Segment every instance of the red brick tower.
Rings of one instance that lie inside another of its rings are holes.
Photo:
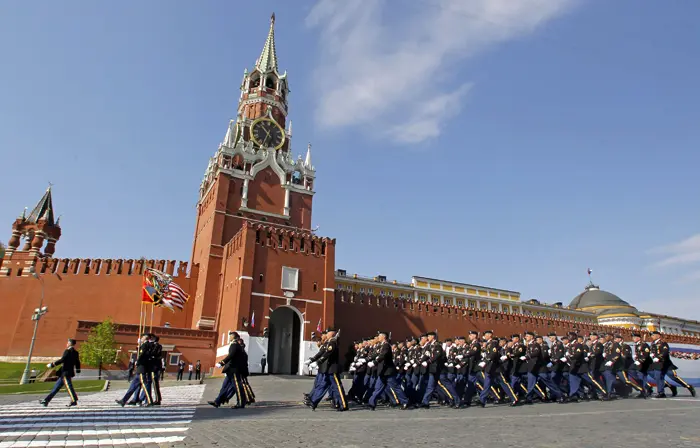
[[[45,257],[51,257],[55,251],[55,244],[61,237],[60,218],[55,219],[52,197],[51,186],[49,186],[43,196],[27,216],[27,209],[18,217],[12,225],[12,235],[8,242],[5,255],[0,268],[0,275],[11,276],[9,275],[26,276],[30,275],[30,268],[35,267],[37,259]],[[20,251],[19,247],[22,240],[24,240],[24,244]]]
[[[299,372],[295,353],[303,354],[303,341],[309,339],[319,320],[325,325],[333,324],[335,240],[316,236],[310,227],[315,174],[311,159],[311,145],[307,147],[305,158],[292,156],[292,128],[288,116],[288,74],[279,72],[275,43],[275,17],[273,13],[268,34],[260,56],[251,71],[244,70],[236,119],[230,121],[223,141],[210,161],[201,185],[191,263],[200,265],[191,327],[199,329],[213,329],[219,332],[219,344],[226,345],[228,331],[244,331],[252,338],[259,337],[266,353],[268,339],[261,336],[269,321],[280,321],[275,332],[272,324],[269,329],[271,345],[279,344],[281,333],[293,333],[284,349],[278,348],[276,361],[270,358],[270,371]],[[279,358],[281,351],[291,351],[293,360]],[[249,347],[252,359],[258,356],[253,347]],[[274,311],[279,307],[285,307],[278,313]]]

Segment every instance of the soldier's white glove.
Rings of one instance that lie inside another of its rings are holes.
[[[505,361],[507,358],[507,356],[503,355],[505,356],[501,356],[500,359],[501,361]]]
[[[308,365],[312,362],[310,361],[312,360],[308,359],[304,361],[304,365]]]
[[[519,359],[523,361],[525,361],[527,359],[526,356],[521,356]]]
[[[450,363],[446,365],[449,367],[453,367],[454,366],[453,363]]]
[[[216,367],[221,368],[222,367],[222,363],[218,363],[217,362]]]
[[[52,363],[48,363],[46,366],[48,367],[46,368],[52,368],[53,366],[53,364]]]
[[[357,369],[353,366],[351,366],[349,370],[351,372],[355,371]]]
[[[371,361],[367,364],[370,368],[374,367],[375,363],[372,361]]]
[[[411,364],[410,363],[406,363],[405,365],[404,363],[404,369],[406,370],[410,368],[411,366]]]
[[[560,358],[561,363],[562,362],[566,362],[568,361],[566,357],[561,357],[563,358]]]
[[[609,367],[613,365],[613,362],[611,361],[609,361],[605,363],[606,364],[604,365]]]
[[[659,359],[657,358],[653,358],[653,362],[656,363],[660,362],[659,361]]]
[[[638,366],[642,364],[638,361],[635,361],[634,364]]]
[[[366,360],[365,358],[360,358],[359,361],[363,363],[367,361]]]
[[[414,363],[412,365],[414,368],[418,366],[416,365],[418,364]]]
[[[314,362],[310,364],[309,363],[309,367],[310,369],[314,369],[318,367],[317,363],[316,362]]]
[[[607,357],[607,354],[605,353],[603,353],[602,357],[605,358]]]
[[[486,364],[486,363],[482,361],[482,362],[479,363],[479,366],[483,368]]]
[[[424,361],[425,362],[423,362],[420,364],[424,367],[427,367],[428,365],[428,363]]]
[[[458,355],[455,357],[459,360],[462,360],[463,359],[463,355]]]
[[[551,368],[553,364],[551,362],[546,365],[548,366],[546,367]]]
[[[448,363],[444,363],[444,364],[447,368],[449,365]]]
[[[589,361],[589,357],[585,357],[584,359],[585,361]]]

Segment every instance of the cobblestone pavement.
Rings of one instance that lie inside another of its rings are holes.
[[[225,407],[216,409],[204,404],[199,406],[185,440],[167,445],[174,447],[290,447],[331,446],[344,448],[373,446],[410,448],[423,446],[458,447],[476,444],[481,447],[575,448],[611,448],[637,446],[700,447],[700,401],[682,393],[677,397],[663,400],[618,400],[610,402],[584,402],[576,404],[538,404],[513,408],[506,406],[492,406],[455,410],[437,406],[427,410],[404,411],[378,408],[375,412],[355,407],[348,412],[340,413],[323,404],[314,412],[298,403],[303,392],[308,392],[313,383],[307,379],[295,377],[251,377],[250,381],[259,402],[243,410],[235,410]],[[222,380],[208,380],[202,403],[215,398]]]
[[[114,401],[122,397],[125,391],[119,388],[101,393],[79,394],[79,406],[70,408],[65,407],[70,401],[64,390],[45,408],[38,403],[38,398],[32,400],[24,395],[22,402],[10,404],[5,401],[0,406],[0,448],[12,447],[115,446],[159,446],[184,440],[186,432],[190,426],[197,405],[201,400],[205,385],[162,387],[163,406],[150,408],[130,407],[120,407]]]

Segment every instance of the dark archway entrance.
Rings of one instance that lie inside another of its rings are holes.
[[[279,307],[273,311],[270,317],[269,326],[268,355],[269,373],[274,374],[297,374],[299,371],[299,353],[301,338],[301,321],[296,311],[289,307]]]

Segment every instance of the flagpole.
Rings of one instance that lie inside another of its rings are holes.
[[[152,304],[151,311],[150,325],[150,329],[149,332],[152,332],[153,330],[153,321],[155,306],[156,305]]]

